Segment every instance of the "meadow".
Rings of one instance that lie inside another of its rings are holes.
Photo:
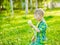
[[[18,11],[15,10],[15,15],[14,13],[13,17],[9,16],[8,17],[6,13],[0,14],[0,45],[29,45],[31,43],[31,39],[33,35],[33,29],[30,29],[32,28],[28,25],[27,21],[29,20],[33,20],[32,21],[35,26],[37,22],[34,18],[34,14],[32,13],[27,14],[29,15],[22,14],[22,12],[24,13],[26,12],[22,11],[16,10]],[[47,31],[46,29],[47,43],[49,45],[60,45],[60,9],[55,9],[57,10],[47,10],[44,17],[48,26]]]

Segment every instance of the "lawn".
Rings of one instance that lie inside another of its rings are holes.
[[[22,15],[19,13],[15,12],[15,13],[14,17],[8,17],[5,15],[0,14],[0,45],[29,45],[31,42],[31,38],[33,35],[33,28],[32,30],[30,26],[29,28],[29,24],[28,26],[27,21],[31,19],[34,25],[36,25],[37,21],[33,18],[33,14],[30,14],[26,15],[26,18],[25,17],[25,15],[22,14]],[[46,33],[47,37],[48,41],[47,39],[47,44],[50,45],[59,45],[60,43],[60,15],[59,17],[60,13],[59,14],[60,11],[58,10],[54,10],[52,11],[48,11],[44,14],[47,16],[44,16],[45,19],[48,26]]]

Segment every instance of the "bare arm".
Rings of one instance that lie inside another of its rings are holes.
[[[34,35],[32,38],[32,41],[36,40],[35,39]]]
[[[40,32],[40,31],[37,27],[33,25],[33,27],[32,25],[33,29],[35,29],[36,32]]]
[[[36,32],[40,32],[40,31],[37,27],[33,25],[31,20],[29,20],[28,23]]]

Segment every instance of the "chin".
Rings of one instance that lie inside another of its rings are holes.
[[[39,21],[41,20],[36,20]]]

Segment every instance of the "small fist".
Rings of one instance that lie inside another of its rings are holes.
[[[28,24],[32,27],[33,27],[32,21],[30,20],[28,20]]]
[[[30,20],[28,20],[28,24],[32,24],[32,21]]]

